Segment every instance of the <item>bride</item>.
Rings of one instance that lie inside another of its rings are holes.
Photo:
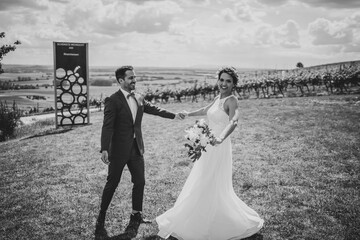
[[[183,240],[217,240],[240,239],[248,237],[259,231],[262,227],[264,222],[254,210],[249,207],[241,200],[237,196],[234,191],[232,183],[232,148],[229,135],[233,132],[237,124],[239,115],[237,98],[231,93],[238,81],[238,76],[234,68],[221,68],[217,74],[220,93],[210,105],[192,112],[183,112],[189,116],[196,116],[207,115],[209,126],[217,137],[211,146],[207,146],[206,150],[194,164],[190,174],[187,179],[184,186],[173,207],[161,215],[155,218],[159,228],[158,236],[166,239],[171,236]]]

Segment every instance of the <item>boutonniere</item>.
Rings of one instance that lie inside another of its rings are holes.
[[[143,94],[139,93],[135,93],[135,98],[137,102],[138,106],[143,106],[144,96]]]

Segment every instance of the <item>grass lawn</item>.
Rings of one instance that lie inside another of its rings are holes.
[[[254,239],[270,240],[277,239],[289,240],[340,239],[352,240],[360,239],[360,109],[359,95],[250,100],[239,100],[241,114],[240,125],[231,136],[233,145],[233,180],[235,191],[242,200],[258,212],[265,221],[264,227]],[[101,162],[99,150],[103,112],[96,112],[91,115],[92,124],[80,127],[55,129],[47,120],[45,124],[39,123],[26,131],[20,131],[19,137],[0,144],[0,207],[0,239],[94,239],[95,223],[99,208],[101,194],[106,180],[106,166]],[[193,124],[196,118],[189,118],[183,121],[171,120],[145,115],[143,121],[143,131],[145,144],[146,180],[144,211],[147,217],[154,218],[173,205],[193,165],[186,157],[184,129]],[[131,208],[131,181],[129,171],[126,169],[108,212],[105,226],[111,239],[126,239],[121,236],[128,224]],[[141,225],[133,239],[156,239],[157,227],[155,222],[148,225]],[[196,109],[208,103],[203,101],[196,103],[189,102],[163,105],[167,109],[176,111]]]

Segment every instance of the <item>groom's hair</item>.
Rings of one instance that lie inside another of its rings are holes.
[[[235,68],[233,67],[224,67],[220,68],[217,72],[217,79],[219,80],[222,73],[226,73],[230,75],[231,76],[233,80],[233,84],[236,86],[238,82],[239,78],[238,74]]]
[[[124,79],[126,75],[126,71],[130,70],[134,70],[135,69],[131,66],[123,66],[119,68],[115,71],[116,80],[119,82],[119,79]]]

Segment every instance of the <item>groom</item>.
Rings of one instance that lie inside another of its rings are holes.
[[[120,90],[109,97],[105,99],[104,117],[101,136],[101,158],[104,163],[108,165],[108,172],[107,181],[104,188],[101,201],[100,212],[97,219],[95,233],[99,234],[106,232],[104,226],[106,212],[118,185],[125,165],[127,165],[130,172],[133,185],[132,194],[132,213],[130,217],[131,221],[139,223],[150,223],[152,222],[144,218],[142,214],[143,196],[145,181],[144,172],[144,146],[141,128],[142,117],[144,112],[150,114],[171,119],[182,119],[186,116],[180,113],[175,114],[155,106],[144,100],[143,96],[134,93],[136,81],[135,69],[131,66],[122,66],[116,70],[115,75],[117,80],[120,85]]]

